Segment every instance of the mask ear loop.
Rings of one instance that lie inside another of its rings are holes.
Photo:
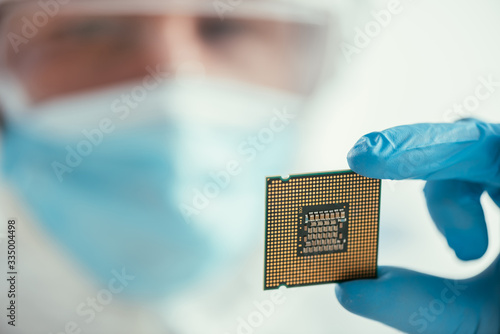
[[[8,69],[2,68],[4,69],[0,69],[0,77],[2,78],[0,81],[0,107],[5,123],[7,123],[12,120],[18,120],[26,117],[26,111],[30,105],[30,101],[22,85]]]

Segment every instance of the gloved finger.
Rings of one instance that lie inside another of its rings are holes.
[[[458,179],[476,182],[486,182],[500,187],[500,125],[481,122],[472,118],[454,123],[439,123],[433,124],[427,123],[394,127],[380,132],[373,132],[362,137],[351,150],[348,155],[348,162],[352,170],[367,177],[386,179],[423,179],[428,180],[451,179]]]
[[[428,181],[424,189],[425,196],[430,214],[440,232],[444,235],[449,245],[455,252],[458,258],[465,260],[470,260],[477,259],[484,255],[488,247],[488,236],[484,213],[480,201],[480,197],[484,190],[482,185],[470,182],[457,180],[439,180],[437,181]]]
[[[338,284],[336,288],[336,295],[341,305],[349,311],[355,314],[378,321],[405,332],[412,333],[476,333],[479,325],[479,319],[474,313],[473,307],[464,292],[469,290],[469,285],[462,281],[448,280],[399,268],[389,267],[380,267],[378,279],[350,281]]]

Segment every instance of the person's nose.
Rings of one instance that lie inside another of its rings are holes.
[[[202,68],[210,62],[209,53],[199,31],[199,25],[196,17],[180,16],[159,17],[148,29],[145,44],[144,52],[148,52],[150,65],[156,65],[161,64],[165,70],[173,74],[185,68],[196,67]]]

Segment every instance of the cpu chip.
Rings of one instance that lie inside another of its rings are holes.
[[[339,282],[355,279],[376,277],[377,271],[378,240],[381,184],[381,180],[364,177],[352,171],[332,172],[291,176],[285,180],[280,177],[267,177],[265,261],[264,276],[264,290],[276,289],[282,286],[290,287]]]

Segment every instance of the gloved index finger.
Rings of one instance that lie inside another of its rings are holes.
[[[426,180],[457,179],[490,184],[500,186],[500,124],[491,124],[472,119],[468,119],[453,123],[425,123],[395,127],[379,132],[373,132],[362,137],[354,146],[348,154],[348,162],[352,170],[362,175],[374,178],[399,180],[404,179],[421,179]]]

